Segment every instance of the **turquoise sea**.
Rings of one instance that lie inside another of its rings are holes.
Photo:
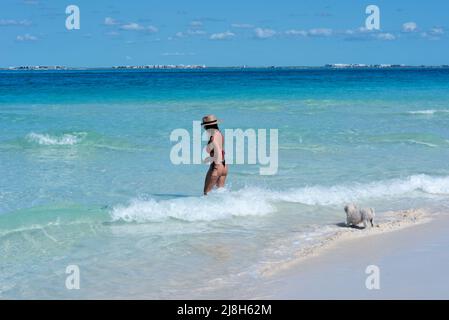
[[[0,71],[0,298],[195,298],[232,297],[237,289],[241,296],[253,297],[255,284],[268,280],[260,272],[269,265],[290,261],[296,251],[337,230],[337,224],[345,220],[343,205],[352,201],[375,208],[379,215],[389,210],[422,208],[436,213],[449,207],[449,69],[430,68],[338,70],[324,69],[211,69],[200,70],[170,70]],[[222,129],[279,129],[279,166],[277,175],[261,176],[258,165],[231,165],[226,189],[203,198],[202,191],[207,165],[174,165],[170,160],[170,133],[179,127],[192,131],[192,123],[211,113],[220,117]],[[68,265],[78,265],[80,272],[80,290],[68,290],[65,285]]]

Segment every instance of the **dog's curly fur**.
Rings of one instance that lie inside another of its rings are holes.
[[[351,204],[347,204],[344,208],[344,209],[346,213],[346,224],[349,226],[356,226],[360,224],[361,223],[363,223],[365,228],[367,227],[368,223],[369,222],[372,228],[375,224],[373,223],[375,215],[375,212],[373,208],[364,208],[360,209],[353,203]]]

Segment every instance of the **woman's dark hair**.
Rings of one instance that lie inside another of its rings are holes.
[[[214,129],[219,130],[219,128],[217,124],[214,124],[210,125],[205,125],[204,128],[205,130]]]

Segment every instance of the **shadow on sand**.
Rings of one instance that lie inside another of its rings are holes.
[[[348,226],[346,223],[342,222],[335,224],[337,226],[343,228],[349,228],[356,229],[360,230],[365,229],[364,227],[351,225]]]

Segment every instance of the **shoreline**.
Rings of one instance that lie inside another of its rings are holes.
[[[296,252],[292,260],[285,262],[272,263],[261,270],[261,274],[268,277],[273,276],[282,271],[287,270],[308,259],[322,255],[336,246],[359,239],[378,236],[383,234],[397,231],[430,222],[435,218],[422,209],[408,209],[410,210],[393,211],[389,211],[376,218],[381,222],[375,221],[374,227],[369,227],[365,229],[358,227],[347,227],[344,222],[337,224],[341,229],[320,240],[315,244],[303,248]]]
[[[293,261],[279,265],[264,274],[264,282],[253,291],[257,293],[255,299],[449,299],[449,279],[444,276],[449,267],[449,216],[445,214],[436,214],[431,217],[421,210],[410,210],[403,212],[392,213],[392,215],[403,214],[404,219],[383,222],[377,230],[373,230],[367,234],[363,234],[364,230],[344,231],[338,233],[307,252],[300,252]],[[367,276],[366,268],[371,265],[378,266],[380,271],[380,290],[368,290],[365,285]]]

